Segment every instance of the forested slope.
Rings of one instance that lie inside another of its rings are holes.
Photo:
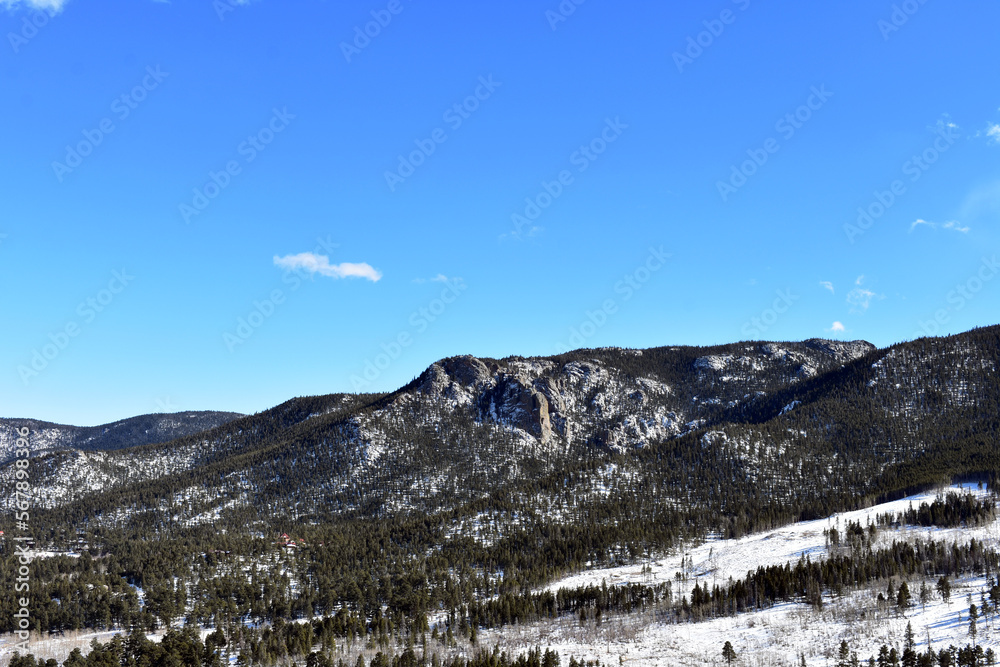
[[[350,610],[362,623],[417,628],[436,610],[454,614],[494,595],[519,594],[581,567],[624,563],[717,533],[731,537],[866,504],[947,479],[973,475],[997,479],[1000,329],[993,327],[947,338],[918,340],[879,350],[864,342],[740,343],[710,348],[668,347],[645,350],[581,350],[554,357],[490,359],[455,357],[436,362],[412,382],[391,394],[300,397],[268,411],[170,442],[114,451],[53,453],[32,461],[31,476],[37,494],[32,526],[40,548],[85,548],[95,559],[58,559],[33,566],[51,604],[43,628],[140,622],[149,626],[183,615],[197,623],[288,618]],[[130,599],[123,581],[145,590],[145,605]],[[5,499],[14,479],[10,465],[0,475]],[[102,597],[95,590],[119,591]]]

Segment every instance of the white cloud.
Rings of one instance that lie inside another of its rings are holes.
[[[837,333],[842,332],[846,331],[845,326],[839,321],[835,321],[827,331]]]
[[[33,10],[46,10],[52,16],[62,11],[68,0],[0,0],[0,7],[9,10],[15,10],[23,6]],[[250,4],[250,0],[228,0],[230,4],[239,5],[246,5]],[[151,0],[156,3],[170,4],[170,0]]]
[[[958,221],[952,220],[940,225],[940,228],[954,231],[962,233],[967,233],[970,231],[970,227],[966,226],[963,227]],[[933,229],[937,229],[939,226],[937,223],[920,219],[916,219],[911,225],[909,230],[911,233],[919,226],[927,226]]]
[[[851,305],[853,309],[859,310],[863,312],[869,308],[871,301],[878,296],[873,291],[863,288],[855,288],[847,295],[847,302]]]
[[[411,281],[414,283],[421,284],[425,283],[429,281],[434,282],[446,283],[452,280],[462,281],[462,278],[449,278],[448,276],[439,273],[435,276],[429,279],[421,278],[415,278]]]
[[[990,143],[1000,144],[1000,124],[991,124],[986,131],[986,135]]]
[[[846,299],[851,308],[851,312],[866,312],[873,300],[880,300],[884,297],[867,288],[862,286],[866,277],[862,275],[857,278],[855,283],[856,287],[849,292]]]
[[[39,10],[48,10],[51,15],[61,11],[67,0],[23,0],[0,0],[0,6],[10,10],[18,9],[22,4],[32,9]]]
[[[951,120],[949,113],[944,113],[942,118],[938,119],[935,124],[938,129],[950,128],[951,129],[959,129],[959,126]]]
[[[346,278],[355,277],[364,278],[376,283],[381,278],[383,274],[366,263],[351,263],[347,262],[331,265],[327,256],[309,252],[281,257],[275,255],[273,259],[275,265],[288,270],[303,270],[313,274],[319,273],[324,276],[336,278]]]
[[[835,291],[833,283],[829,281],[820,281],[820,286],[830,291],[831,293],[835,293]]]
[[[956,221],[949,221],[943,225],[943,229],[950,229],[962,233],[968,233],[971,229],[967,226],[963,227]]]

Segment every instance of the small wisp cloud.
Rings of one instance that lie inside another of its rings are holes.
[[[429,282],[433,282],[448,283],[452,278],[440,273],[435,276],[429,279],[421,278],[413,278],[412,283],[423,284],[429,281]],[[455,280],[461,281],[461,277]]]
[[[867,311],[873,300],[880,300],[885,297],[863,286],[865,279],[865,275],[860,275],[855,282],[855,288],[850,291],[847,296],[847,302],[851,307],[851,312],[858,313],[863,313]]]
[[[0,0],[0,8],[10,10],[14,10],[23,7],[33,10],[45,10],[53,15],[62,11],[68,0]],[[244,6],[250,4],[250,0],[228,0],[229,5],[237,5]],[[152,0],[153,2],[169,4],[170,0]]]
[[[947,230],[955,231],[961,233],[967,233],[970,231],[970,227],[961,225],[958,221],[952,220],[940,225],[937,223],[921,219],[916,219],[911,225],[909,230],[911,233],[917,228],[921,226],[927,226],[933,229],[940,228]]]
[[[382,273],[367,263],[355,263],[345,262],[338,264],[331,264],[328,256],[309,252],[291,255],[281,256],[274,255],[274,265],[287,270],[305,271],[313,275],[317,274],[337,279],[344,278],[362,278],[375,282],[382,278]]]
[[[5,9],[12,10],[23,7],[35,10],[47,10],[51,15],[61,11],[67,0],[0,0],[0,7]]]
[[[1000,144],[1000,124],[991,124],[986,131],[986,135],[991,143]]]

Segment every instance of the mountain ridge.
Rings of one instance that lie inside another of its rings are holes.
[[[738,512],[740,494],[763,507],[786,499],[802,513],[823,511],[871,494],[893,493],[927,481],[927,460],[942,468],[953,467],[944,453],[963,443],[980,452],[982,434],[993,430],[996,412],[970,409],[970,403],[1000,394],[995,374],[1000,326],[939,339],[922,339],[880,349],[864,341],[742,342],[710,347],[671,346],[634,350],[613,347],[578,350],[548,357],[479,358],[465,354],[437,360],[406,385],[389,394],[335,394],[291,399],[273,408],[168,441],[108,451],[67,450],[44,452],[36,461],[34,475],[44,509],[71,508],[105,523],[175,506],[170,520],[195,524],[228,516],[234,525],[307,516],[317,521],[451,511],[493,496],[496,490],[535,484],[593,461],[619,461],[615,474],[662,488],[695,484],[700,506]],[[731,481],[710,498],[697,486],[725,470]],[[112,500],[126,509],[113,519],[95,508]],[[12,469],[0,467],[0,489],[11,485]],[[815,483],[829,484],[829,495],[819,499],[812,489]],[[664,468],[664,456],[681,457],[678,466]],[[651,472],[640,468],[649,455],[657,457]],[[937,367],[940,358],[952,360],[946,368]]]
[[[33,453],[60,450],[112,450],[147,444],[165,442],[188,434],[206,430],[244,416],[239,413],[216,411],[184,411],[173,413],[149,413],[89,427],[60,424],[32,418],[0,418],[0,465],[14,458],[16,430],[27,426],[34,436]]]
[[[336,394],[291,399],[274,408],[168,442],[108,451],[65,450],[45,453],[31,461],[31,531],[37,546],[52,553],[88,551],[94,558],[59,557],[59,568],[79,568],[89,579],[65,580],[59,569],[44,571],[48,627],[65,627],[71,588],[92,612],[86,627],[101,626],[104,587],[150,627],[160,618],[280,620],[356,613],[374,629],[385,617],[424,628],[430,614],[455,614],[450,623],[478,627],[499,595],[511,604],[566,573],[643,562],[715,538],[729,539],[856,509],[963,478],[995,485],[1000,477],[1000,325],[946,337],[910,341],[880,349],[862,341],[742,342],[722,346],[586,349],[549,357],[477,358],[466,354],[436,361],[406,385],[389,394]],[[11,510],[15,466],[0,466],[0,505]],[[16,534],[12,512],[1,512],[0,530]],[[139,604],[131,585],[143,589],[145,606]]]
[[[275,473],[285,459],[310,462],[305,478],[336,480],[337,492],[327,480],[320,491],[309,485],[312,506],[352,513],[366,507],[377,512],[422,508],[431,511],[487,496],[495,483],[537,477],[575,460],[610,453],[623,454],[725,422],[760,403],[761,399],[877,350],[870,342],[811,339],[801,342],[746,342],[705,347],[669,346],[639,350],[616,348],[583,349],[549,357],[477,358],[467,354],[435,361],[413,381],[389,394],[340,394],[292,399],[276,407],[181,439],[114,452],[47,455],[40,466],[42,487],[53,508],[84,496],[130,485],[156,485],[158,479],[181,481],[213,470],[212,479],[255,477],[266,490],[281,476]],[[237,505],[250,504],[248,496],[234,484],[223,482],[213,490]],[[268,474],[255,462],[242,469],[238,462],[262,459],[272,461]],[[460,484],[452,471],[465,468],[474,472]],[[440,435],[451,430],[459,438],[455,443]],[[406,478],[415,486],[404,490]]]

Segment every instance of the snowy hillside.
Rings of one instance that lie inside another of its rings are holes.
[[[0,465],[15,457],[16,429],[27,427],[31,432],[31,450],[33,456],[52,451],[73,449],[82,450],[112,450],[164,442],[214,428],[242,416],[237,413],[202,411],[144,415],[94,427],[82,427],[53,424],[31,419],[0,419]]]
[[[802,654],[810,665],[830,665],[842,640],[865,661],[884,644],[901,648],[908,622],[913,626],[919,651],[930,645],[937,649],[970,644],[967,596],[977,605],[990,594],[986,576],[968,576],[954,581],[950,603],[937,594],[923,606],[918,600],[905,615],[877,603],[877,591],[861,590],[838,596],[827,595],[825,608],[819,612],[806,603],[784,603],[765,611],[750,612],[733,617],[677,625],[662,623],[650,612],[604,618],[600,625],[571,618],[483,634],[482,641],[517,651],[537,645],[555,648],[566,656],[588,657],[615,663],[621,656],[626,664],[638,667],[668,664],[699,665],[718,663],[726,640],[748,659],[742,664],[795,665]],[[822,520],[801,522],[734,540],[711,539],[670,556],[623,567],[594,569],[551,582],[546,590],[587,586],[674,583],[677,595],[689,595],[696,582],[714,585],[743,577],[761,567],[793,563],[801,558],[822,559],[830,553],[829,528],[843,530],[851,521],[866,526],[876,522],[879,515],[896,515],[922,503],[931,503],[947,491],[969,493],[984,499],[993,496],[971,484],[911,496],[858,511],[839,513]],[[964,544],[975,538],[991,549],[1000,549],[1000,518],[982,527],[947,528],[903,526],[878,533],[880,545],[901,541],[944,540],[950,544]],[[982,621],[977,643],[1000,651],[1000,618]],[[922,580],[908,582],[915,599]],[[932,590],[936,580],[930,577],[926,582]]]
[[[865,526],[875,523],[879,515],[887,514],[894,515],[924,503],[930,503],[949,491],[967,493],[980,498],[989,498],[993,495],[970,484],[952,486],[855,511],[837,513],[825,519],[798,522],[773,530],[753,534],[737,539],[708,539],[697,545],[693,545],[672,556],[623,567],[594,569],[554,581],[546,588],[550,590],[605,583],[609,586],[656,581],[673,581],[679,573],[692,585],[696,581],[706,581],[711,584],[740,578],[761,567],[780,565],[806,557],[816,560],[825,558],[830,550],[828,531],[835,528],[843,535],[847,525],[852,522]],[[986,526],[946,528],[903,525],[894,530],[879,532],[875,546],[888,545],[896,541],[914,542],[929,539],[965,543],[972,539],[982,540],[989,548],[1000,549],[1000,519]]]

